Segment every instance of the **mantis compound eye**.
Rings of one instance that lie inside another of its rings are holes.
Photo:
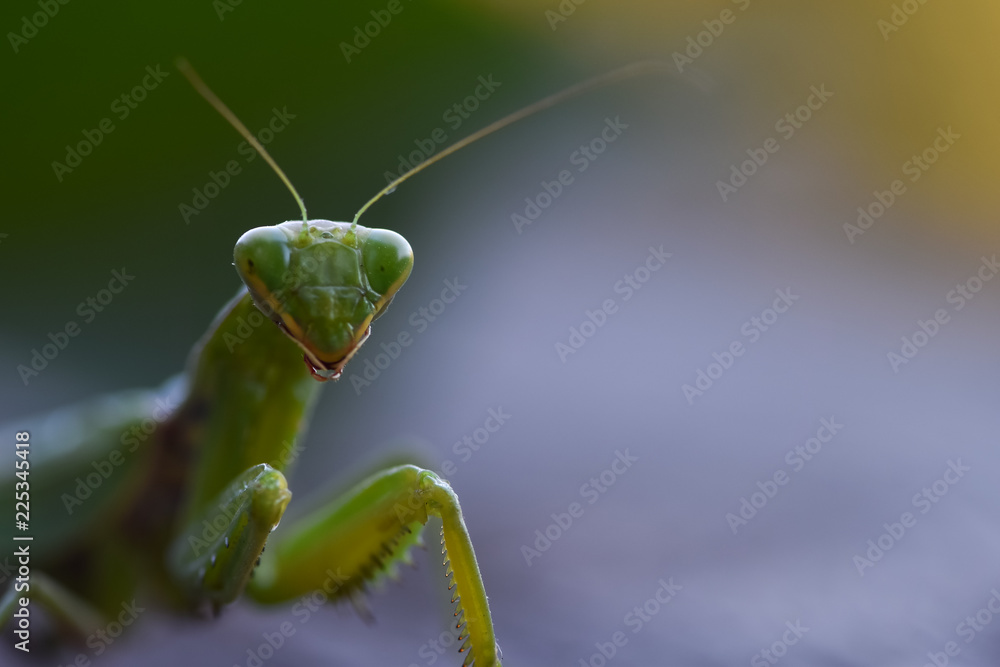
[[[276,227],[259,227],[242,234],[234,249],[234,262],[241,279],[250,286],[250,282],[260,282],[266,285],[279,283],[288,270],[291,251],[288,236]]]
[[[375,305],[379,315],[409,276],[413,266],[413,252],[405,238],[393,231],[382,229],[371,229],[367,236],[362,238],[360,246],[363,262],[363,267],[370,289],[380,296]]]

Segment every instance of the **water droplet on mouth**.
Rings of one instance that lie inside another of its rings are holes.
[[[304,361],[312,376],[317,380],[322,382],[336,380],[342,375],[342,369],[338,370],[332,370],[316,366],[310,359],[308,355],[303,355]]]

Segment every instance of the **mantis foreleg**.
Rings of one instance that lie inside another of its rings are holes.
[[[281,603],[318,589],[324,590],[331,599],[353,598],[366,583],[394,573],[398,563],[407,561],[409,548],[419,542],[419,532],[430,516],[442,518],[446,569],[456,608],[457,624],[466,626],[460,638],[466,665],[499,666],[493,627],[483,583],[457,497],[449,485],[434,473],[411,465],[404,465],[379,472],[360,483],[347,493],[318,508],[276,537],[247,590],[254,599],[263,603]]]
[[[255,567],[271,532],[278,524],[291,497],[283,474],[266,464],[260,464],[244,472],[209,503],[202,513],[192,520],[173,542],[167,560],[167,566],[174,584],[182,588],[190,601],[210,603],[215,609],[236,599],[243,590]]]

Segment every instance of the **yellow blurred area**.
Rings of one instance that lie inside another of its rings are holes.
[[[825,83],[837,96],[824,127],[832,167],[870,185],[868,189],[885,188],[901,174],[903,164],[933,144],[938,128],[951,128],[962,137],[930,170],[934,186],[922,186],[907,195],[907,205],[916,205],[944,231],[986,238],[997,237],[995,217],[1000,133],[996,132],[1000,93],[996,82],[1000,73],[1000,3],[990,0],[951,3],[940,0],[816,3],[737,0],[712,2],[625,0],[548,0],[491,0],[492,10],[542,39],[557,41],[576,60],[607,64],[645,58],[672,60],[728,9],[732,18],[684,71],[685,76],[715,82],[715,92],[739,106],[745,128],[764,133],[811,84]]]

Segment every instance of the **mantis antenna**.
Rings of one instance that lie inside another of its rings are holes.
[[[510,114],[451,145],[394,180],[387,185],[359,209],[355,216],[351,227],[356,225],[362,214],[382,197],[392,191],[403,182],[428,167],[474,142],[518,121],[586,92],[605,85],[636,76],[657,71],[670,71],[670,65],[662,61],[648,60],[633,63],[591,78],[560,91]]]
[[[356,226],[362,214],[377,201],[408,179],[428,167],[463,148],[511,124],[591,90],[625,79],[658,71],[667,72],[671,69],[669,64],[662,61],[648,60],[633,63],[583,81],[516,111],[501,119],[456,142],[389,183],[358,210],[352,222],[352,229]],[[265,149],[238,118],[214,93],[204,82],[186,59],[178,58],[175,65],[203,98],[208,102],[260,153],[289,189],[299,206],[304,221],[309,222],[303,200],[285,174]]]
[[[290,191],[300,208],[303,221],[308,223],[308,217],[304,203],[302,199],[288,178],[266,150],[239,119],[205,83],[185,58],[176,58],[175,65],[188,80],[198,93],[216,109],[262,156],[277,174]]]

